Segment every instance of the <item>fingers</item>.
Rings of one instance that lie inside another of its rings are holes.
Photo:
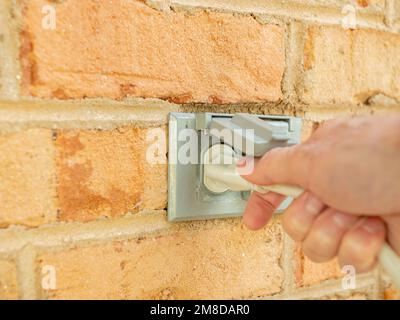
[[[296,241],[303,241],[307,235],[318,215],[324,210],[325,206],[319,199],[312,194],[308,192],[304,192],[299,198],[295,199],[286,211],[283,217],[283,226],[288,235]]]
[[[340,212],[332,208],[328,208],[317,198],[309,192],[306,192],[297,199],[292,204],[286,211],[283,217],[283,226],[285,230],[295,241],[302,242],[303,249],[306,256],[315,262],[322,262],[329,261],[338,255],[341,265],[353,265],[358,272],[365,272],[371,269],[375,264],[377,256],[381,247],[385,240],[385,235],[386,231],[384,222],[378,218],[366,218],[355,215]],[[400,239],[396,238],[398,229],[393,229],[393,241],[398,241]]]
[[[379,218],[372,217],[360,218],[359,216],[343,213],[331,208],[327,208],[319,199],[309,192],[305,192],[299,198],[295,199],[283,216],[283,226],[285,230],[294,240],[303,242],[303,249],[306,255],[314,262],[322,262],[330,260],[337,256],[341,265],[351,265],[355,267],[357,272],[366,272],[374,267],[379,252],[385,240],[386,230],[385,223]],[[243,217],[245,225],[249,228],[255,230],[262,228],[270,219],[276,209],[284,199],[284,196],[271,192],[264,194],[253,192],[250,197]],[[399,244],[398,229],[400,225],[400,220],[396,220],[398,223],[392,231],[392,239],[396,244],[392,246],[396,249]]]
[[[342,239],[345,234],[356,222],[359,218],[356,216],[340,212],[334,209],[328,208],[316,218],[308,234],[303,243],[303,249],[305,254],[314,262],[325,262],[334,258],[338,253]]]
[[[248,228],[253,230],[257,230],[263,227],[270,219],[277,208],[280,204],[286,197],[272,192],[270,192],[263,194],[257,192],[253,192],[250,196],[243,217],[244,223]]]
[[[376,258],[385,240],[385,223],[379,218],[370,217],[360,220],[345,234],[342,240],[338,255],[340,265],[351,265],[355,267],[358,272],[366,272],[373,268],[376,262]]]
[[[391,215],[383,216],[384,221],[387,223],[387,231],[388,235],[387,236],[388,242],[392,248],[396,251],[396,252],[400,257],[400,214],[395,214],[397,215]]]
[[[247,169],[242,175],[240,168],[246,167],[246,160],[239,161],[237,165],[239,174],[240,172],[243,178],[255,184],[262,185],[269,185],[277,183],[284,184],[291,184],[300,186],[307,189],[308,183],[308,175],[312,166],[311,162],[314,154],[312,145],[303,144],[295,146],[282,148],[275,148],[266,153],[254,166],[250,173]]]

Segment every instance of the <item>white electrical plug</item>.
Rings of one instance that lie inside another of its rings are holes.
[[[303,192],[303,189],[295,186],[285,185],[280,184],[267,186],[261,186],[250,183],[241,177],[236,170],[236,163],[238,158],[234,151],[230,146],[223,144],[216,144],[209,148],[205,153],[203,158],[204,162],[204,168],[203,177],[204,185],[211,191],[215,193],[222,193],[228,191],[256,191],[261,193],[265,193],[271,191],[288,196],[296,198]]]

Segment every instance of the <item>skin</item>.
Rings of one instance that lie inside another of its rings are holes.
[[[304,252],[314,262],[325,262],[337,257],[341,265],[353,265],[359,273],[371,270],[375,266],[377,254],[386,240],[400,256],[400,116],[381,117],[371,116],[327,121],[318,128],[306,142],[292,147],[273,149],[255,162],[253,170],[247,171],[252,159],[244,158],[237,163],[237,169],[247,181],[260,185],[283,184],[297,185],[306,190],[300,197],[294,200],[283,216],[283,228],[296,242],[301,242]],[[255,230],[262,228],[270,219],[276,209],[285,197],[272,192],[262,194],[254,192],[250,197],[243,217],[245,225],[249,228]]]

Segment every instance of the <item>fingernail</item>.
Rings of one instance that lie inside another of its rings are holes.
[[[365,219],[367,220],[363,223],[362,228],[366,231],[371,234],[376,234],[381,232],[384,231],[384,226],[382,222],[380,220],[376,219]]]
[[[334,214],[333,219],[336,225],[343,229],[348,229],[353,223],[355,219],[353,216],[346,214],[338,212]]]
[[[308,194],[305,205],[305,210],[308,214],[312,215],[316,215],[320,213],[324,206],[324,204],[317,198],[311,194]]]
[[[246,164],[246,157],[241,157],[243,158],[238,159],[236,163],[236,166],[239,167],[244,167]]]

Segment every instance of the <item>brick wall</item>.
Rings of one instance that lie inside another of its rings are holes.
[[[310,1],[296,0],[161,0],[157,1],[111,0],[0,0],[0,298],[114,298],[141,298],[162,299],[185,298],[215,298],[394,299],[399,295],[379,268],[370,273],[358,276],[355,290],[343,290],[342,273],[336,261],[322,264],[311,263],[281,229],[280,216],[276,216],[268,227],[256,233],[246,230],[239,219],[232,219],[170,224],[166,221],[167,195],[167,165],[151,165],[146,162],[147,132],[154,127],[166,132],[167,114],[173,111],[207,111],[297,115],[304,118],[303,139],[307,138],[322,120],[346,115],[400,112],[400,9],[396,0],[314,0]],[[356,30],[342,27],[343,17],[348,17],[349,10],[356,12]]]

